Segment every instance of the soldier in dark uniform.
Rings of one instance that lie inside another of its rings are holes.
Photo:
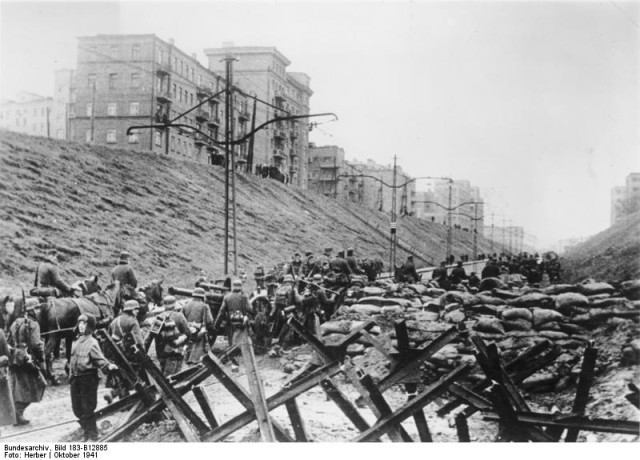
[[[463,262],[459,260],[456,267],[452,270],[451,275],[451,282],[454,284],[458,284],[463,280],[467,279],[466,271],[465,270],[463,266]]]
[[[241,331],[247,326],[254,316],[254,312],[247,296],[242,290],[242,281],[237,279],[232,281],[232,291],[224,296],[220,309],[214,323],[216,330],[224,318],[226,319],[231,328],[231,336],[230,345],[236,343],[239,338]],[[285,275],[285,279],[292,276],[290,275]]]
[[[490,258],[487,262],[481,273],[482,279],[492,277],[496,278],[500,276],[500,270],[494,258]]]
[[[318,309],[317,313],[321,318],[323,322],[329,320],[333,312],[334,302],[327,297],[325,289],[320,285],[323,281],[322,277],[319,273],[313,276],[313,283],[308,284],[307,287],[309,294],[314,297],[317,302]]]
[[[45,261],[38,266],[34,283],[34,287],[50,287],[58,289],[63,296],[68,296],[73,294],[73,290],[71,286],[64,281],[62,279],[59,272],[57,256],[51,255],[45,258]]]
[[[135,356],[131,351],[131,345],[138,345],[144,349],[144,343],[140,326],[137,319],[140,308],[140,306],[136,300],[125,301],[122,313],[109,324],[108,331],[115,344],[116,344],[128,360],[135,366]],[[118,371],[109,375],[106,386],[114,389],[103,397],[110,404],[115,396],[125,397],[132,388]],[[114,357],[110,355],[106,356],[110,358]]]
[[[364,272],[360,267],[356,258],[354,255],[354,250],[353,248],[349,248],[348,247],[346,260],[353,274],[358,275],[362,275],[365,273]]]
[[[46,383],[43,377],[45,357],[44,352],[44,345],[40,337],[40,328],[36,318],[40,304],[37,299],[31,298],[26,300],[25,309],[25,316],[18,318],[10,328],[7,340],[9,345],[15,349],[10,368],[10,385],[12,389],[16,415],[16,425],[24,425],[31,422],[24,418],[24,412],[31,403],[41,401],[45,389]]]
[[[0,427],[10,425],[16,423],[15,414],[15,410],[12,393],[9,384],[8,369],[10,358],[10,350],[5,337],[4,331],[0,328]]]
[[[296,279],[300,278],[303,274],[303,265],[300,254],[296,252],[293,257],[292,261],[288,267],[287,274],[290,274]]]
[[[309,251],[305,252],[305,257],[303,261],[302,271],[304,278],[309,277],[313,275],[312,271],[315,265],[315,257],[313,256],[313,252]]]
[[[447,265],[446,261],[442,261],[439,267],[434,270],[432,274],[432,279],[435,280],[441,279],[442,277],[447,278],[448,276],[448,272],[446,266]]]
[[[322,274],[326,274],[330,270],[329,266],[331,259],[332,248],[328,247],[324,248],[324,252],[318,259],[316,264],[318,268],[313,273],[319,272]]]
[[[95,413],[94,412],[97,405],[97,393],[99,380],[98,369],[105,370],[118,370],[117,366],[106,359],[100,349],[98,342],[92,335],[96,325],[96,319],[91,315],[82,315],[78,319],[78,325],[79,337],[73,342],[70,363],[69,361],[70,390],[73,414],[77,417],[84,432],[84,441],[97,440],[98,436]]]
[[[172,296],[166,296],[163,301],[165,311],[161,314],[157,316],[156,320],[162,324],[159,334],[155,338],[156,353],[162,371],[165,376],[173,375],[181,370],[184,348],[184,346],[191,334],[187,321],[183,314],[175,310],[176,304],[176,299]]]
[[[129,264],[129,253],[125,251],[120,253],[119,263],[113,270],[111,276],[113,281],[118,280],[121,286],[130,286],[134,291],[138,285],[136,277],[133,268]]]
[[[407,256],[407,261],[402,265],[400,269],[400,273],[399,282],[415,283],[421,279],[419,274],[417,272],[413,260],[413,256]]]
[[[471,272],[469,276],[468,281],[469,287],[471,287],[478,288],[480,284],[480,279],[475,272]]]
[[[259,265],[254,272],[254,277],[256,284],[257,289],[260,290],[265,289],[265,276],[264,267],[261,265]]]
[[[336,282],[338,285],[347,286],[349,285],[350,276],[352,272],[347,262],[344,258],[344,251],[339,251],[336,257],[330,261],[329,267],[336,275]]]
[[[213,319],[208,305],[204,302],[205,296],[205,292],[203,288],[195,288],[192,293],[193,300],[186,305],[182,312],[188,324],[190,331],[190,337],[185,355],[187,364],[191,364],[198,363],[207,351],[207,330],[213,330]]]

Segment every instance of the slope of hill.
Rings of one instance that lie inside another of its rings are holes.
[[[99,274],[103,281],[108,276],[121,250],[129,251],[141,282],[164,276],[168,285],[191,286],[200,270],[219,276],[223,271],[224,225],[224,171],[219,167],[209,167],[154,154],[27,136],[0,130],[0,283],[4,286],[31,284],[35,267],[46,253],[58,253],[63,275],[70,282],[91,274]],[[294,251],[320,253],[323,247],[344,248],[352,245],[360,256],[380,256],[388,266],[389,214],[362,208],[252,175],[237,174],[238,266],[251,274],[256,265],[264,264],[266,269],[289,258]],[[418,266],[431,265],[445,256],[446,227],[406,216],[398,222],[398,265],[413,252]],[[454,229],[453,254],[472,254],[472,234]],[[478,237],[478,252],[489,252],[489,242]]]
[[[562,258],[561,262],[564,269],[563,277],[569,282],[577,282],[587,277],[593,277],[599,280],[610,281],[616,281],[640,278],[640,211],[620,221],[611,227],[569,250]]]

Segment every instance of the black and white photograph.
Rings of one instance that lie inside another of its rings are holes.
[[[445,455],[465,458],[543,454],[603,458],[640,439],[640,1],[354,1],[0,1],[0,456],[12,459],[204,458],[213,455],[330,455],[336,458]],[[571,450],[505,451],[492,443],[582,443]],[[370,443],[448,443],[438,451],[378,449]],[[256,450],[264,442],[321,443],[321,449]],[[334,449],[331,444],[365,442],[369,448]],[[212,441],[251,450],[210,450]],[[475,451],[463,442],[495,446]]]

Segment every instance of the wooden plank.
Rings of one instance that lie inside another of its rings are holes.
[[[590,389],[594,378],[594,373],[598,350],[596,348],[589,346],[585,350],[579,378],[578,385],[575,397],[572,413],[578,415],[583,415],[588,401]],[[573,428],[567,431],[565,442],[576,442],[579,433],[579,429]]]
[[[318,369],[317,369],[279,392],[273,395],[267,399],[267,406],[270,411],[274,409],[314,387],[324,380],[340,371],[339,362],[335,361]],[[255,418],[255,413],[252,408],[224,423],[219,427],[206,435],[206,440],[212,442],[221,440],[241,428],[252,422]]]
[[[455,418],[456,428],[458,436],[459,442],[470,442],[470,438],[468,426],[467,419],[462,413],[458,413]]]
[[[449,389],[450,392],[456,396],[462,401],[467,404],[473,407],[477,410],[486,411],[492,410],[492,405],[490,401],[472,390],[467,388],[460,384],[454,382]],[[465,413],[465,419],[467,416]]]
[[[416,427],[418,431],[421,442],[433,442],[431,434],[423,409],[419,409],[414,412],[413,416]],[[408,394],[408,400],[412,399],[416,396],[416,392],[417,386],[414,382],[410,384],[406,384],[405,387]]]
[[[320,358],[326,363],[332,362],[334,358],[332,354],[326,346],[313,334],[305,327],[293,317],[288,320],[288,324],[318,353]]]
[[[361,331],[362,337],[366,340],[379,352],[386,358],[392,362],[393,359],[386,348],[366,330]]]
[[[416,374],[423,361],[429,358],[458,335],[457,327],[453,327],[443,333],[423,348],[417,350],[416,356],[412,357],[410,361],[406,362],[400,363],[393,369],[379,382],[378,387],[382,393],[394,385],[401,382],[406,377]]]
[[[364,323],[358,326],[349,332],[349,334],[345,335],[343,339],[339,341],[336,345],[332,347],[327,347],[331,349],[334,348],[340,348],[345,350],[351,344],[357,341],[361,336],[363,332],[368,330],[375,326],[376,322],[373,320],[369,320]]]
[[[266,403],[263,386],[258,373],[252,344],[250,338],[244,329],[238,336],[238,342],[239,342],[250,391],[252,398],[253,406],[256,413],[256,418],[262,438],[264,442],[275,442],[275,435]]]
[[[396,321],[394,325],[396,334],[397,349],[401,355],[407,354],[410,349],[410,344],[408,332],[405,319],[398,321]]]
[[[309,442],[309,438],[305,426],[304,421],[300,413],[299,408],[295,399],[292,399],[284,403],[289,416],[296,440],[298,442]]]
[[[165,392],[163,387],[160,383],[156,381],[155,376],[150,374],[149,377],[151,381],[158,389],[167,407],[171,413],[179,428],[183,436],[187,442],[199,442],[200,439],[182,410],[170,396],[169,394]]]
[[[255,419],[255,410],[253,402],[249,394],[234,378],[224,367],[218,358],[211,352],[204,356],[202,361],[211,372],[236,399],[252,414],[252,418],[247,423]],[[294,439],[279,424],[272,420],[271,422],[273,427],[274,433],[277,439],[282,442],[294,442]],[[226,426],[226,423],[209,433],[209,436]],[[225,437],[237,429],[237,428],[225,435]]]
[[[359,380],[369,394],[377,413],[376,415],[378,418],[389,415],[393,412],[384,397],[380,392],[369,374],[366,374]],[[393,442],[414,442],[401,424],[396,424],[389,430],[388,435]]]
[[[212,430],[219,426],[212,409],[209,399],[204,391],[202,386],[195,386],[193,390],[194,395],[204,415],[208,422]]]
[[[329,379],[325,379],[320,382],[321,386],[326,393],[358,430],[363,431],[367,430],[369,426],[367,422],[348,399],[337,386],[336,384]]]
[[[353,441],[358,442],[362,442],[371,441],[377,439],[388,431],[391,426],[401,422],[410,416],[417,410],[421,409],[445,392],[450,385],[456,380],[468,372],[469,368],[469,364],[462,364],[446,375],[442,377],[436,382],[428,387],[421,393],[391,414],[378,420],[373,426],[355,438]]]

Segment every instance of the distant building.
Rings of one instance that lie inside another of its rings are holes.
[[[246,94],[255,97],[271,105],[266,105],[258,100],[254,125],[258,126],[270,119],[280,116],[309,114],[309,101],[312,94],[309,75],[298,72],[288,72],[287,68],[291,63],[283,54],[274,47],[238,47],[231,44],[224,44],[219,48],[209,48],[204,51],[208,58],[208,66],[211,71],[223,74],[226,68],[225,57],[233,56],[233,84],[241,89]],[[253,140],[252,149],[242,148],[239,153],[240,160],[248,164],[253,171],[265,171],[275,168],[284,176],[285,181],[307,189],[307,170],[309,122],[305,119],[281,121],[271,124],[256,133]],[[250,108],[245,102],[242,111],[253,112],[253,103]]]
[[[451,209],[451,224],[454,228],[469,231],[482,228],[484,224],[484,208],[479,187],[471,186],[470,182],[465,180],[455,180],[450,183],[448,179],[426,179],[419,182],[421,190],[416,192],[414,203],[414,213],[416,217],[441,224],[448,225],[449,209]]]
[[[517,254],[524,251],[531,252],[537,244],[536,239],[531,235],[526,234],[523,227],[519,226],[511,226],[485,225],[482,229],[483,236],[488,239],[493,241],[493,252],[498,253],[503,253]]]
[[[621,219],[640,210],[640,173],[630,173],[626,178],[624,186],[616,186],[611,191],[611,204],[610,223],[612,225]]]
[[[52,98],[25,92],[20,92],[15,100],[3,100],[0,104],[0,128],[20,133],[59,139],[65,139],[67,135],[66,123],[67,117],[67,105]]]

